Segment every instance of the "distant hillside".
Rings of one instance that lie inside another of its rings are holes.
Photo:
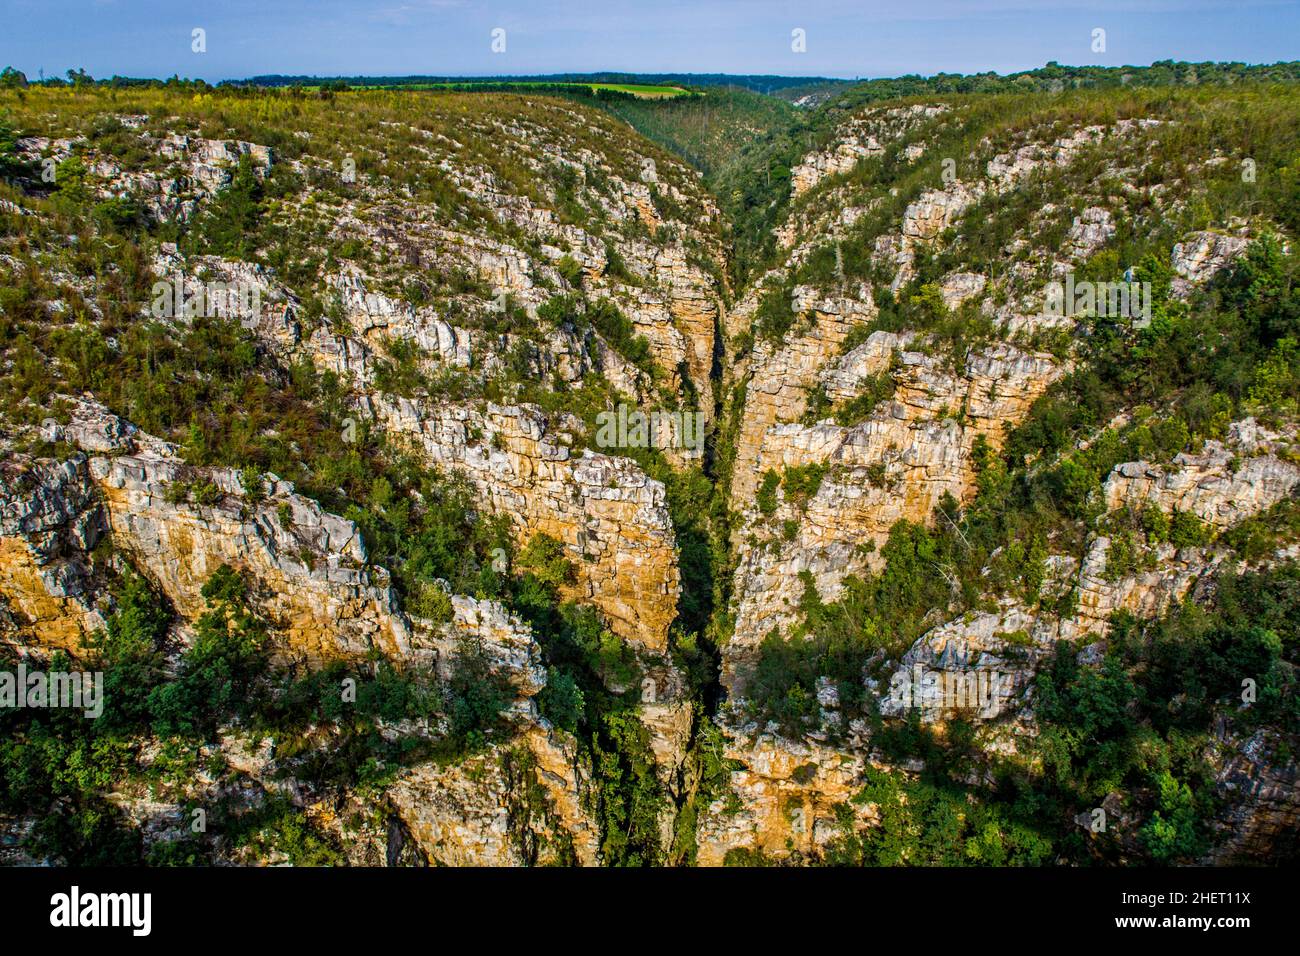
[[[797,107],[806,109],[818,106],[844,91],[847,86],[854,85],[848,81],[828,80],[820,80],[794,86],[785,87],[772,93],[776,97],[791,103]]]
[[[241,80],[228,81],[228,85],[274,87],[301,85],[317,85],[341,81],[350,85],[421,86],[437,83],[486,83],[519,82],[560,83],[577,82],[611,84],[673,84],[700,87],[737,87],[765,94],[774,94],[790,88],[813,85],[844,84],[850,81],[821,77],[799,77],[768,75],[737,75],[718,73],[697,74],[693,73],[638,73],[596,72],[592,73],[564,73],[540,75],[505,75],[472,77],[419,75],[409,76],[348,76],[260,75]]]
[[[1064,93],[1071,90],[1134,87],[1181,87],[1249,83],[1294,82],[1300,79],[1300,61],[1257,66],[1238,63],[1180,63],[1162,60],[1147,67],[1063,66],[1053,61],[1042,68],[1004,76],[993,73],[916,76],[870,80],[851,85],[813,110],[796,110],[792,122],[740,145],[734,162],[710,184],[733,224],[737,245],[732,267],[740,277],[762,267],[773,251],[773,224],[781,217],[791,193],[791,169],[809,152],[827,148],[835,138],[835,129],[851,114],[872,102],[908,97],[928,97],[951,94]]]
[[[969,75],[940,73],[930,77],[916,75],[868,80],[851,86],[843,92],[841,105],[907,96],[957,93],[1057,92],[1077,88],[1192,86],[1208,83],[1231,84],[1237,82],[1295,81],[1300,78],[1300,61],[1261,65],[1238,63],[1190,63],[1165,60],[1143,67],[1064,66],[1053,61],[1042,68],[1004,75],[990,72]]]
[[[703,96],[670,100],[617,100],[605,104],[608,110],[626,121],[644,135],[682,157],[711,178],[737,159],[744,147],[767,137],[773,131],[787,128],[796,119],[797,109],[784,100],[739,88],[708,89]]]

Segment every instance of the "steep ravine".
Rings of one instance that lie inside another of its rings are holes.
[[[129,822],[126,858],[459,865],[1219,861],[1265,859],[1300,816],[1287,698],[1294,650],[1286,626],[1300,470],[1286,327],[1293,253],[1283,187],[1246,191],[1221,144],[1251,141],[1261,156],[1292,146],[1226,92],[1212,117],[1197,102],[1124,91],[1057,102],[1032,96],[887,103],[847,111],[792,167],[767,253],[731,245],[717,205],[695,172],[593,109],[538,97],[449,98],[428,115],[360,95],[362,176],[350,182],[326,147],[342,121],[333,108],[305,99],[275,146],[207,137],[212,118],[167,100],[70,117],[28,103],[21,156],[82,163],[76,187],[94,198],[142,196],[131,261],[113,259],[121,239],[54,190],[16,194],[1,265],[15,285],[56,277],[6,301],[22,339],[8,363],[0,486],[0,633],[9,652],[123,655],[153,690],[120,720],[124,756],[103,790],[75,790],[77,813]],[[1152,331],[1051,310],[1051,281],[1108,281],[1129,271],[1155,285]],[[255,290],[265,309],[250,323],[167,315],[141,340],[152,280],[172,275],[186,295],[210,282]],[[207,724],[182,714],[206,701],[185,677],[211,654],[264,641],[267,666],[246,683],[266,700],[215,702]],[[704,413],[703,454],[685,454],[671,420],[648,447],[598,439],[597,416],[618,405]],[[94,847],[30,843],[37,811],[5,809],[16,861],[93,858]],[[1097,782],[1084,738],[1157,755]],[[222,826],[205,839],[185,836],[184,812],[209,806]],[[1245,662],[1262,692],[1257,710],[1231,708]],[[1084,834],[1073,819],[1101,805],[1116,823],[1109,834]],[[230,105],[221,121],[250,139],[263,128]],[[336,689],[351,680],[365,707],[341,706]],[[763,266],[731,289],[736,262]]]

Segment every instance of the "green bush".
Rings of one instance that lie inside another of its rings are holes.
[[[541,714],[556,726],[571,733],[576,733],[585,711],[585,703],[583,694],[576,680],[569,674],[551,666],[548,670],[548,683],[537,697]]]
[[[581,264],[570,255],[564,255],[556,264],[557,270],[568,286],[575,289],[581,289],[583,282],[583,272]]]
[[[228,715],[248,712],[255,697],[254,688],[268,668],[266,627],[251,608],[246,582],[232,568],[223,564],[201,589],[209,610],[198,619],[193,643],[183,656],[177,679],[154,688],[148,697],[155,730],[160,736],[176,735],[212,738],[220,721]]]
[[[816,495],[829,468],[825,463],[814,462],[801,466],[792,466],[786,468],[781,480],[787,499],[803,504]]]
[[[769,469],[764,475],[761,483],[756,493],[756,502],[761,513],[766,517],[770,517],[777,510],[778,504],[776,493],[781,483],[781,475],[774,470]]]
[[[453,738],[469,750],[477,749],[500,727],[502,713],[514,698],[508,680],[499,672],[492,669],[491,662],[480,645],[467,641],[458,646],[447,687],[447,705],[450,718],[450,731]]]

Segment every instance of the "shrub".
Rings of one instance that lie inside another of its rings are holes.
[[[428,619],[436,623],[445,623],[453,620],[454,612],[451,597],[437,581],[417,581],[411,594],[407,596],[406,609],[413,615]]]
[[[156,733],[211,738],[219,721],[228,715],[247,712],[254,697],[253,687],[268,667],[266,625],[251,611],[246,583],[229,565],[222,565],[201,589],[209,609],[198,620],[193,644],[182,658],[180,672],[175,680],[154,688],[149,695],[149,706]]]
[[[787,498],[803,504],[816,494],[829,467],[824,463],[815,463],[787,468],[782,478],[782,482]]]
[[[563,543],[547,534],[539,533],[533,536],[515,560],[515,568],[528,574],[554,594],[573,582],[576,569],[573,563],[567,556],[567,551]]]
[[[570,255],[564,255],[556,264],[556,269],[570,288],[580,289],[583,284],[583,270],[581,264]]]
[[[1194,513],[1175,510],[1170,520],[1169,535],[1169,542],[1178,547],[1204,546],[1209,544],[1213,537],[1213,530]]]
[[[548,670],[548,679],[546,685],[538,696],[538,702],[541,713],[557,727],[575,734],[584,715],[585,705],[584,696],[576,680],[569,674],[551,666]]]
[[[446,691],[451,737],[467,750],[476,750],[500,726],[502,714],[514,697],[506,677],[493,669],[490,661],[481,645],[467,640],[458,645]]]
[[[776,512],[778,504],[776,492],[781,482],[781,476],[774,470],[769,469],[765,474],[756,494],[756,502],[760,511],[764,516],[769,517]]]

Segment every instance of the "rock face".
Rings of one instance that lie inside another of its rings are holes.
[[[518,736],[512,745],[470,757],[455,766],[423,765],[406,772],[387,793],[395,812],[426,856],[436,866],[591,865],[598,863],[598,835],[594,823],[581,808],[579,787],[585,784],[571,739],[567,743],[538,727]]]
[[[840,835],[839,810],[849,806],[857,826],[871,825],[873,810],[850,802],[860,790],[864,758],[811,740],[787,741],[746,727],[733,735],[726,752],[727,759],[740,761],[743,768],[731,774],[730,793],[703,810],[698,831],[699,846],[698,863],[703,866],[722,866],[735,851],[758,851],[778,859],[797,853],[814,859],[832,838]]]
[[[859,396],[871,378],[892,369],[912,341],[913,336],[903,333],[878,331],[870,334],[866,341],[834,359],[823,368],[819,376],[819,382],[828,398],[834,402],[848,402]]]
[[[533,173],[546,179],[557,166],[570,171],[579,203],[591,213],[588,223],[579,226],[490,169],[469,159],[455,144],[432,143],[423,147],[452,179],[464,199],[489,211],[499,229],[466,228],[416,201],[375,206],[349,199],[340,215],[338,228],[425,268],[474,275],[490,288],[493,300],[506,294],[531,315],[559,290],[573,289],[558,269],[567,257],[581,268],[581,290],[593,301],[606,298],[618,306],[648,343],[653,361],[682,399],[687,385],[700,396],[699,407],[711,414],[711,367],[723,285],[711,263],[722,262],[717,207],[678,163],[660,162],[652,183],[626,179],[616,171],[622,148],[607,129],[592,128],[591,115],[560,109],[557,127],[598,134],[607,142],[608,154],[575,148],[557,128],[539,123],[481,125],[467,116],[467,132],[489,136],[494,149],[513,143]],[[457,298],[465,311],[478,312],[497,307],[470,295]],[[620,267],[612,264],[609,249],[616,249]],[[655,242],[639,238],[647,229]],[[638,155],[635,166],[647,169]]]
[[[979,198],[979,191],[966,183],[954,182],[944,190],[928,190],[907,207],[903,218],[902,235],[906,241],[931,241],[956,221],[961,214]]]
[[[21,647],[50,647],[70,650],[78,648],[86,635],[105,623],[96,608],[93,577],[88,554],[98,543],[106,529],[84,456],[63,462],[8,458],[0,469],[0,637]]]
[[[644,408],[657,403],[649,376],[616,353],[595,333],[556,328],[543,343],[452,325],[432,306],[417,307],[372,288],[372,279],[352,265],[327,278],[343,321],[306,330],[295,297],[264,271],[206,257],[188,264],[227,282],[254,284],[269,305],[257,319],[254,331],[288,365],[303,358],[355,385],[359,414],[446,473],[463,473],[473,482],[485,509],[509,516],[521,546],[538,533],[554,537],[567,547],[578,577],[564,596],[597,606],[613,631],[643,655],[664,655],[680,591],[675,540],[662,483],[652,480],[630,459],[570,448],[581,424],[563,415],[547,415],[535,406],[469,402],[451,405],[387,394],[376,387],[376,372],[393,345],[414,344],[423,370],[436,375],[449,367],[489,381],[504,372],[505,357],[525,347],[531,373],[578,389],[589,376],[600,375]],[[677,247],[623,246],[628,266],[655,283],[628,290],[612,287],[600,277],[606,252],[588,237],[581,240],[595,258],[587,260],[589,292],[607,291],[619,301],[676,389],[682,388],[681,367],[702,390],[700,407],[712,411],[710,372],[718,305],[713,281]],[[693,712],[679,675],[670,668],[648,661],[658,694],[640,707],[665,784],[673,785],[689,741]],[[504,258],[473,262],[533,310],[542,299],[532,280],[536,265],[503,249]],[[455,244],[455,256],[477,255],[485,240],[477,234]],[[439,234],[420,257],[444,257],[447,238]],[[669,447],[665,457],[683,467],[691,464],[691,454]],[[158,266],[164,275],[181,271],[182,263],[166,258]],[[537,227],[527,215],[516,223]],[[468,189],[478,190],[477,180],[465,180]]]
[[[1216,572],[1224,556],[1212,548],[1154,544],[1147,568],[1119,577],[1107,573],[1112,539],[1100,534],[1090,539],[1083,562],[1065,555],[1049,556],[1046,589],[1051,596],[1073,591],[1077,596],[1073,613],[1065,617],[1029,609],[1007,600],[994,612],[980,612],[935,628],[922,637],[904,656],[893,677],[901,682],[918,663],[928,675],[922,691],[922,718],[938,720],[952,712],[941,699],[943,676],[985,669],[1006,676],[1008,697],[1018,697],[1040,656],[1062,642],[1104,638],[1112,615],[1122,609],[1144,619],[1160,614]],[[1236,474],[1247,474],[1243,485],[1236,485],[1226,467],[1232,458],[1219,441],[1208,441],[1203,455],[1178,455],[1174,462],[1187,467],[1166,473],[1142,462],[1119,464],[1105,486],[1108,509],[1148,505],[1191,513],[1219,529],[1229,528],[1268,509],[1300,486],[1300,472],[1293,466],[1264,453],[1287,443],[1282,437],[1261,429],[1251,418],[1230,425],[1227,442],[1238,452],[1258,455],[1245,460]],[[898,699],[882,701],[882,713],[902,713],[903,703]]]
[[[381,351],[384,342],[401,341],[410,342],[439,360],[441,364],[456,368],[468,368],[474,361],[474,337],[470,331],[458,328],[443,320],[431,309],[417,309],[411,305],[382,294],[368,291],[364,277],[354,268],[349,268],[330,278],[329,283],[336,291],[348,325],[356,337],[368,345],[372,353]],[[344,362],[337,369],[340,373],[352,375],[363,381],[369,381],[369,370],[364,366],[355,368]]]
[[[141,828],[146,846],[183,837],[189,820],[187,806],[208,804],[234,791],[251,803],[272,794],[287,798],[320,828],[333,835],[350,864],[372,866],[441,865],[467,866],[598,865],[599,830],[587,809],[591,772],[572,735],[552,728],[538,713],[535,699],[547,682],[540,651],[529,628],[495,602],[453,595],[453,621],[428,628],[428,647],[439,670],[449,669],[458,646],[467,642],[483,654],[492,672],[505,678],[516,694],[504,716],[513,731],[505,740],[458,761],[425,761],[403,768],[382,793],[367,790],[338,793],[331,786],[320,793],[294,778],[294,757],[279,755],[276,740],[232,730],[205,751],[226,764],[226,774],[215,778],[205,770],[184,781],[173,802],[125,789],[110,796]],[[387,738],[436,736],[439,728],[405,721],[401,725],[381,724],[379,732]],[[241,864],[274,864],[286,861],[248,856],[235,850],[225,862]]]
[[[649,651],[665,651],[680,589],[673,534],[662,483],[647,478],[632,461],[584,451],[580,456],[555,441],[544,416],[532,408],[489,405],[484,412],[450,407],[435,415],[409,401],[378,399],[373,406],[377,419],[395,435],[408,437],[433,463],[450,470],[463,470],[474,482],[492,510],[512,516],[521,542],[541,532],[563,542],[572,554],[579,573],[576,595],[597,605],[607,616],[615,632]]]
[[[1109,211],[1099,207],[1089,207],[1076,217],[1067,236],[1069,246],[1068,253],[1072,259],[1080,260],[1085,259],[1099,249],[1114,236],[1116,229]]]
[[[444,676],[465,641],[483,653],[490,669],[506,677],[517,695],[506,716],[518,729],[508,741],[455,765],[421,764],[405,770],[384,798],[420,858],[445,865],[596,864],[599,834],[583,803],[589,776],[572,738],[540,719],[534,699],[548,679],[531,630],[497,603],[451,595],[452,619],[446,624],[406,620],[383,581],[386,572],[369,565],[356,527],[293,492],[290,485],[267,476],[262,496],[251,498],[234,470],[193,468],[180,462],[167,444],[145,435],[93,403],[80,402],[60,438],[103,453],[89,458],[81,451],[65,462],[10,459],[0,482],[0,596],[6,616],[0,637],[22,649],[84,651],[86,636],[104,623],[96,605],[89,553],[103,537],[148,577],[186,621],[204,612],[200,588],[214,569],[227,563],[248,575],[254,600],[273,625],[278,656],[311,662],[378,652],[404,663],[431,662]],[[120,803],[146,832],[146,842],[171,839],[183,820],[182,807],[123,794]],[[279,789],[271,754],[243,755],[242,744],[233,740],[221,753],[266,788]],[[360,833],[340,828],[336,834],[359,863],[385,859]],[[294,790],[294,799],[328,826],[334,819],[331,804]],[[206,785],[196,779],[196,797]]]
[[[803,585],[799,574],[809,571],[823,600],[836,600],[845,576],[878,567],[877,549],[897,520],[926,521],[946,493],[963,502],[973,491],[972,447],[978,437],[995,451],[1037,398],[1069,367],[1053,355],[1000,344],[972,351],[956,363],[939,358],[919,337],[880,330],[843,355],[840,346],[853,326],[870,324],[878,311],[866,288],[840,299],[796,286],[791,308],[800,318],[780,342],[757,341],[747,364],[738,363],[735,374],[744,391],[730,496],[739,515],[732,538],[739,552],[734,584],[736,625],[724,652],[723,680],[733,694],[743,693],[745,662],[769,630],[794,622]],[[1086,150],[1113,138],[1134,136],[1153,123],[1121,119],[1113,127],[1089,126],[1044,142],[1031,140],[987,161],[984,179],[946,180],[941,188],[924,189],[905,207],[898,231],[875,236],[873,263],[893,274],[893,293],[913,278],[917,253],[937,248],[946,232],[967,229],[966,214],[985,197],[1008,191],[1039,170],[1067,168]],[[1013,300],[1035,294],[1032,282],[1012,270],[995,290],[983,274],[954,271],[938,284],[945,308],[956,309],[974,299],[983,314],[1001,316],[990,296],[1000,291]],[[874,378],[890,373],[893,394],[854,426],[803,422],[814,387],[835,405],[852,402]],[[780,491],[774,513],[760,516],[754,497],[766,473],[812,464],[827,468],[818,490],[803,502],[791,501]],[[1083,207],[1069,230],[1063,264],[1091,255],[1116,232],[1110,211],[1096,205]],[[870,111],[844,125],[842,142],[856,149],[884,149],[885,132],[869,142],[862,130],[881,119]],[[829,172],[840,171],[829,153],[811,154],[795,192],[810,190]],[[728,333],[735,336],[759,304],[753,292],[728,318]],[[794,268],[824,236],[812,235],[789,251],[786,268]],[[909,113],[890,136],[904,136],[907,126],[928,117]],[[1019,327],[1013,311],[1002,322],[1009,332]]]
[[[791,310],[807,318],[807,328],[800,326],[779,343],[762,340],[756,342],[745,389],[745,404],[737,446],[737,457],[732,489],[733,501],[750,501],[762,475],[762,439],[769,427],[779,422],[798,420],[805,410],[807,397],[826,361],[834,355],[853,327],[869,321],[877,313],[868,289],[862,288],[856,297],[817,297],[810,288],[795,288]]]
[[[983,739],[986,751],[1016,753],[1018,737],[1033,735],[1031,686],[1037,665],[1062,641],[1083,642],[1104,640],[1112,614],[1123,609],[1142,619],[1157,616],[1214,576],[1224,555],[1212,548],[1154,545],[1147,569],[1117,578],[1107,573],[1111,538],[1094,536],[1082,562],[1065,555],[1048,556],[1044,609],[1063,593],[1075,592],[1074,610],[1066,617],[1005,598],[995,610],[974,612],[924,633],[880,683],[866,678],[867,691],[877,696],[881,715],[897,717],[916,707],[923,722],[940,723],[954,717],[990,722]],[[731,725],[727,756],[742,763],[730,780],[736,799],[716,801],[701,827],[700,862],[720,863],[730,849],[758,850],[784,857],[793,851],[813,855],[838,833],[832,808],[856,792],[863,761],[871,760],[870,740],[863,727],[850,726],[849,733],[830,749],[817,741],[826,735],[815,731],[796,741]],[[1214,862],[1260,858],[1261,848],[1285,845],[1297,811],[1294,763],[1273,759],[1263,731],[1248,741],[1220,737],[1210,755],[1221,791],[1235,803],[1219,827],[1234,835],[1216,851]],[[1248,420],[1230,426],[1230,442],[1240,449],[1266,449],[1278,440]],[[1238,499],[1229,521],[1234,524],[1269,507],[1275,499],[1263,488],[1264,493]],[[1231,491],[1215,502],[1204,499],[1203,517],[1216,513]],[[1195,459],[1224,457],[1218,442],[1207,442],[1208,454]],[[869,807],[858,809],[857,826],[870,825]],[[727,662],[744,663],[744,654],[727,647]],[[1112,508],[1133,502],[1108,492]],[[822,721],[835,718],[823,702]],[[743,682],[732,680],[732,690],[743,692]],[[1120,464],[1114,475],[1133,469]]]
[[[1288,497],[1300,484],[1300,467],[1276,455],[1293,446],[1294,436],[1285,437],[1260,428],[1252,418],[1231,425],[1226,444],[1216,441],[1207,442],[1201,455],[1178,454],[1168,468],[1143,462],[1119,464],[1105,484],[1106,503],[1111,510],[1127,505],[1138,509],[1149,504],[1167,512],[1176,510],[1190,513],[1216,528],[1224,530]]]
[[[964,375],[952,374],[937,357],[914,351],[901,351],[892,400],[881,403],[865,421],[847,428],[826,421],[810,426],[794,423],[771,425],[751,447],[743,443],[752,430],[742,429],[742,449],[754,447],[750,456],[737,455],[737,469],[745,461],[752,475],[815,463],[829,468],[817,491],[803,504],[782,499],[771,516],[763,516],[750,504],[740,533],[755,536],[763,545],[745,548],[735,577],[736,622],[734,634],[724,650],[724,681],[734,693],[743,693],[743,665],[770,629],[793,623],[803,588],[800,573],[811,572],[822,600],[836,600],[845,576],[878,567],[878,549],[897,520],[926,521],[946,493],[963,500],[973,491],[974,472],[970,452],[980,435],[993,449],[1001,446],[1004,422],[1019,420],[1061,371],[1051,356],[1024,353],[1009,346],[998,346],[966,358]],[[878,333],[826,375],[839,395],[845,392],[845,366],[867,369],[900,340]],[[787,520],[797,523],[793,537],[777,532]],[[751,477],[750,491],[741,501],[753,502]]]
[[[968,300],[981,294],[987,284],[987,277],[977,273],[952,273],[944,277],[941,287],[941,293],[945,307],[952,310],[957,308]]]
[[[1174,284],[1174,293],[1186,295],[1194,284],[1205,281],[1227,266],[1244,252],[1248,244],[1247,237],[1203,231],[1194,233],[1173,247],[1171,264],[1179,277]]]
[[[826,177],[851,172],[862,159],[884,155],[884,149],[873,135],[865,134],[860,137],[838,143],[829,151],[811,154],[792,170],[792,187],[795,197],[806,192]]]
[[[1206,757],[1215,769],[1215,790],[1230,803],[1224,815],[1217,823],[1221,842],[1205,862],[1214,865],[1230,865],[1270,859],[1285,859],[1297,851],[1297,835],[1300,831],[1300,771],[1293,753],[1288,757],[1278,752],[1279,738],[1263,728],[1246,738],[1232,734],[1221,720]]]
[[[460,642],[469,641],[485,654],[493,672],[506,676],[517,694],[508,714],[516,729],[508,742],[454,764],[433,762],[406,769],[384,797],[425,859],[436,865],[469,866],[598,864],[599,831],[585,808],[591,774],[571,735],[554,729],[538,715],[535,699],[548,681],[540,650],[529,628],[495,602],[453,595],[453,621],[434,637],[439,669],[445,671]]]
[[[141,134],[141,145],[169,165],[163,172],[127,169],[113,156],[93,153],[88,168],[101,194],[116,197],[131,197],[140,201],[146,215],[156,222],[190,219],[205,201],[231,182],[235,170],[243,157],[247,157],[254,174],[261,178],[266,176],[274,162],[274,151],[269,147],[249,142],[216,140],[187,135],[155,136],[146,132]],[[60,163],[73,154],[73,146],[85,146],[84,141],[29,137],[17,141],[19,154],[30,162],[38,162],[44,152]],[[122,117],[129,129],[139,125]]]
[[[283,654],[318,661],[345,656],[363,656],[372,649],[396,658],[410,653],[410,631],[381,570],[369,568],[358,531],[351,522],[323,511],[316,503],[295,493],[291,485],[268,475],[261,499],[251,498],[233,469],[201,469],[184,465],[169,446],[135,430],[100,407],[83,402],[63,437],[116,455],[80,455],[60,464],[38,461],[4,488],[5,513],[15,516],[3,526],[4,596],[35,627],[39,642],[79,649],[90,631],[104,623],[93,604],[86,553],[109,531],[115,547],[155,584],[183,617],[192,620],[206,609],[200,589],[216,569],[225,563],[250,575],[262,607],[284,638]]]
[[[268,595],[266,610],[293,652],[313,660],[362,655],[373,649],[394,657],[409,651],[409,632],[389,588],[374,583],[358,533],[353,523],[322,511],[317,504],[272,480],[265,501],[249,506],[234,470],[209,470],[195,475],[180,463],[133,456],[90,460],[91,476],[102,494],[115,544],[165,592],[182,615],[194,616],[204,608],[200,588],[222,563],[249,572]],[[211,505],[169,502],[168,489],[195,479],[217,487],[219,499]]]
[[[572,738],[539,719],[534,699],[547,682],[538,647],[527,627],[493,602],[452,595],[452,622],[411,628],[387,589],[372,583],[383,571],[368,566],[356,528],[270,477],[262,500],[250,501],[235,471],[186,467],[157,442],[96,407],[83,404],[64,433],[114,455],[76,456],[65,462],[8,462],[0,491],[5,522],[0,527],[0,597],[26,648],[84,650],[86,634],[104,623],[94,604],[87,551],[109,533],[116,549],[147,575],[186,620],[205,609],[199,590],[214,569],[226,562],[249,575],[259,608],[275,626],[280,656],[316,661],[377,651],[403,661],[430,660],[444,673],[464,640],[483,650],[492,670],[506,675],[518,695],[507,715],[519,728],[508,742],[454,765],[421,764],[404,771],[384,799],[419,858],[446,865],[596,864],[599,833],[583,804],[589,776]],[[684,750],[691,709],[673,701],[673,689],[661,674],[664,701],[646,708],[658,756],[668,769]],[[157,841],[167,838],[183,816],[178,807],[124,796],[125,805]],[[339,829],[338,835],[357,862],[382,862],[378,849],[355,842],[365,835]],[[265,757],[243,766],[272,788],[275,764]],[[182,499],[176,488],[209,485],[204,504]],[[301,797],[304,807],[328,825],[334,816],[326,805]],[[230,758],[239,764],[237,745]]]
[[[733,703],[742,702],[758,645],[771,630],[796,624],[806,571],[823,602],[839,598],[845,576],[878,570],[880,546],[897,520],[928,521],[945,494],[967,501],[975,489],[972,452],[977,437],[995,451],[1040,395],[1069,368],[1053,355],[1002,344],[971,350],[954,363],[928,348],[923,336],[876,330],[846,353],[840,348],[851,327],[872,322],[877,308],[864,288],[849,306],[797,287],[791,311],[806,316],[778,343],[760,340],[734,374],[744,390],[730,497],[737,515],[732,540],[739,553],[733,585],[735,628],[723,650],[722,681]],[[728,757],[741,763],[731,777],[733,799],[717,801],[700,826],[700,862],[721,863],[729,851],[758,849],[779,857],[795,853],[815,856],[838,831],[835,806],[854,808],[856,826],[869,825],[870,810],[850,803],[871,749],[860,730],[832,746],[813,733],[796,741],[728,722]],[[954,714],[951,676],[977,675],[973,695],[988,715],[1016,710],[1031,679],[1034,653],[1018,645],[1017,632],[1035,629],[1034,614],[1012,607],[928,633],[897,665],[897,675],[916,685],[915,706],[932,722]],[[917,254],[939,247],[947,233],[967,228],[963,216],[986,195],[1004,192],[1043,166],[1064,167],[1110,133],[1127,136],[1135,127],[1121,122],[1112,132],[1100,127],[1077,131],[1046,146],[1031,142],[989,161],[986,180],[954,181],[924,191],[906,206],[897,232],[876,236],[873,262],[892,275],[892,293],[912,279]],[[1193,572],[1166,589],[1103,580],[1104,550],[1086,571],[1076,563],[1059,570],[1082,578],[1078,633],[1100,628],[1110,606],[1157,605],[1157,593],[1181,595],[1196,580]],[[804,421],[814,388],[837,408],[854,401],[886,374],[892,379],[891,393],[854,425]],[[816,464],[827,470],[807,500],[792,499],[779,487],[771,515],[756,508],[756,493],[765,473]],[[993,313],[990,282],[983,274],[955,271],[938,283],[944,306],[953,311],[974,299],[984,314]],[[1106,210],[1081,211],[1071,253],[1084,256],[1113,232]],[[825,235],[800,224],[781,237],[793,269]],[[810,189],[824,176],[844,169],[822,155],[796,175],[796,193]],[[1033,277],[1012,272],[1001,291],[1013,301],[1034,296]],[[749,297],[728,317],[728,335],[736,335],[758,304]],[[872,687],[886,713],[895,705],[888,686]]]
[[[916,104],[911,106],[870,111],[845,123],[838,129],[835,141],[826,149],[809,153],[792,170],[792,192],[796,197],[810,190],[827,177],[852,171],[862,159],[884,155],[886,147],[881,143],[899,139],[945,112],[947,108],[941,105]],[[916,142],[905,146],[908,161],[918,158],[924,147]]]

